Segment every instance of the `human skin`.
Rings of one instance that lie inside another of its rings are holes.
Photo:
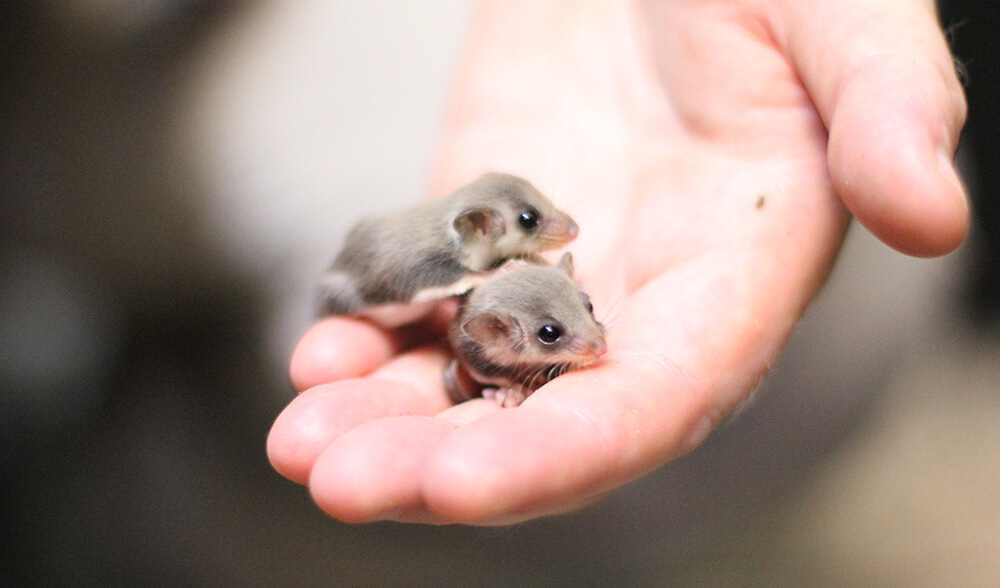
[[[969,222],[966,198],[951,161],[966,111],[963,95],[931,2],[913,0],[596,2],[496,0],[481,7],[459,72],[449,119],[437,158],[432,193],[444,194],[488,170],[506,170],[530,179],[576,219],[582,230],[572,249],[579,277],[608,326],[608,354],[595,366],[557,378],[512,410],[479,399],[451,407],[441,385],[441,370],[450,358],[440,339],[451,308],[446,304],[426,323],[394,333],[354,319],[323,319],[303,336],[291,359],[291,378],[300,393],[278,418],[267,441],[270,461],[281,474],[308,487],[319,508],[346,522],[389,520],[437,523],[505,524],[576,509],[697,446],[720,421],[750,396],[830,270],[852,215],[887,244],[910,255],[933,256],[950,252],[962,242]]]

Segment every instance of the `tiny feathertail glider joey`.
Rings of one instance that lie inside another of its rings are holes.
[[[443,371],[445,387],[453,401],[460,402],[481,395],[492,398],[503,407],[516,406],[542,385],[567,371],[593,364],[607,351],[604,328],[594,317],[590,299],[572,279],[573,268],[571,254],[565,253],[556,266],[509,262],[503,270],[480,284],[463,297],[456,316],[450,327],[448,339],[457,357]]]
[[[576,238],[579,228],[570,216],[558,209],[527,180],[510,174],[488,173],[443,198],[433,199],[393,213],[361,220],[347,235],[343,248],[321,280],[322,314],[327,315],[366,315],[384,326],[394,326],[416,319],[425,312],[412,307],[464,293],[507,260],[519,258],[535,259],[539,252],[559,248]],[[377,307],[384,307],[388,312],[379,314]],[[413,312],[399,312],[409,306]]]

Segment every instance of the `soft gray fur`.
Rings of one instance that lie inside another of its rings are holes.
[[[566,214],[558,209],[528,181],[510,174],[490,173],[444,197],[423,202],[407,209],[361,221],[350,232],[341,251],[321,281],[322,310],[324,314],[354,314],[373,306],[414,301],[417,297],[430,298],[459,294],[471,287],[462,280],[471,274],[493,270],[507,259],[532,256],[538,252],[559,247],[574,239],[578,231],[576,223]],[[536,211],[538,220],[537,227],[527,231],[518,220],[527,210]]]
[[[501,273],[485,281],[467,295],[449,331],[449,339],[457,359],[445,372],[445,385],[453,399],[459,401],[473,396],[469,381],[494,389],[489,392],[502,406],[515,406],[539,387],[566,371],[595,362],[606,350],[603,326],[594,318],[589,298],[572,279],[572,258],[567,252],[557,266],[524,265]],[[545,343],[538,334],[544,327],[557,327],[562,334],[557,341]]]

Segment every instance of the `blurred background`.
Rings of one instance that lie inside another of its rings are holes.
[[[475,4],[470,0],[406,3],[390,1],[6,0],[0,6],[0,446],[0,583],[7,585],[151,584],[196,586],[505,584],[772,585],[992,585],[1000,576],[1000,340],[1000,211],[997,145],[998,16],[986,0],[942,3],[942,19],[965,72],[971,112],[959,160],[976,201],[977,224],[962,251],[940,260],[915,260],[893,253],[856,226],[831,279],[752,404],[696,452],[626,487],[582,513],[500,529],[439,528],[384,524],[347,527],[328,518],[312,505],[305,490],[273,472],[263,448],[270,423],[293,396],[285,368],[292,345],[312,319],[313,283],[359,215],[421,198],[454,64]]]

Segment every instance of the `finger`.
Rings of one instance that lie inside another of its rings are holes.
[[[403,347],[403,339],[398,333],[380,328],[362,320],[336,317],[322,320],[307,331],[294,350],[290,362],[290,374],[295,390],[302,391],[318,385],[343,379],[363,376],[387,361]]]
[[[371,374],[372,379],[391,380],[411,386],[425,401],[429,411],[436,413],[446,409],[452,404],[444,387],[443,370],[452,357],[451,352],[443,347],[421,347],[398,356]]]
[[[302,391],[317,385],[343,379],[367,375],[404,349],[417,345],[427,344],[441,338],[457,309],[457,301],[447,298],[438,304],[421,321],[394,329],[386,329],[362,319],[339,317],[326,318],[315,325],[303,336],[293,353],[290,362],[290,375],[296,390]]]
[[[374,373],[371,378],[343,380],[318,386],[308,390],[294,399],[277,418],[268,437],[267,452],[273,467],[284,476],[299,483],[305,483],[319,454],[337,438],[354,427],[376,419],[412,414],[428,415],[440,412],[449,406],[441,379],[441,371],[448,358],[443,350],[435,348],[424,348],[402,355]]]
[[[433,418],[422,416],[408,416],[375,420],[353,428],[329,443],[316,458],[308,480],[313,499],[325,512],[345,522],[365,522],[377,520],[393,520],[403,522],[442,523],[450,521],[428,511],[423,505],[421,487],[423,468],[444,437],[457,427],[502,410],[494,401],[477,399],[448,408]],[[407,375],[401,368],[388,367],[380,372],[394,372],[401,377]],[[442,395],[443,391],[439,384],[433,394]],[[430,390],[433,385],[424,385]]]
[[[393,381],[368,378],[344,380],[315,387],[296,397],[277,418],[270,432],[267,443],[267,453],[272,466],[284,476],[296,482],[305,484],[318,455],[340,435],[356,426],[375,419],[424,411],[423,400],[413,387]]]
[[[494,400],[481,398],[477,398],[460,403],[436,415],[436,416],[455,425],[463,425],[479,419],[487,415],[496,413],[503,410]]]
[[[791,56],[829,131],[828,161],[834,186],[850,211],[877,236],[892,247],[909,254],[924,256],[945,254],[960,245],[967,231],[969,211],[965,193],[951,161],[966,114],[965,99],[931,1],[894,0],[876,3],[856,0],[834,3],[783,2],[773,17],[776,40]]]
[[[423,498],[423,476],[427,463],[459,425],[449,419],[420,416],[406,416],[367,423],[351,430],[332,443],[319,457],[309,479],[309,488],[314,501],[327,513],[345,522],[369,522],[379,520],[428,523],[479,522],[465,518],[456,518],[453,513],[438,513],[426,508]],[[565,512],[592,502],[597,496],[587,490],[571,501],[563,501],[554,505],[546,514]],[[472,401],[459,406],[472,406],[474,410],[464,413],[479,418],[487,414],[510,414],[515,411],[504,411],[489,401]],[[522,520],[524,516],[514,513],[490,519],[488,524],[508,524]],[[506,510],[505,496],[497,495],[486,500],[497,500],[496,506]],[[524,431],[534,435],[538,430],[530,425]],[[492,410],[484,409],[492,404]]]
[[[309,479],[310,492],[317,505],[327,513],[345,522],[363,522],[388,519],[427,522],[435,522],[435,517],[429,516],[423,508],[419,481],[421,472],[427,460],[441,440],[453,430],[455,425],[443,420],[424,416],[405,416],[371,422],[351,430],[328,447],[317,460]]]

